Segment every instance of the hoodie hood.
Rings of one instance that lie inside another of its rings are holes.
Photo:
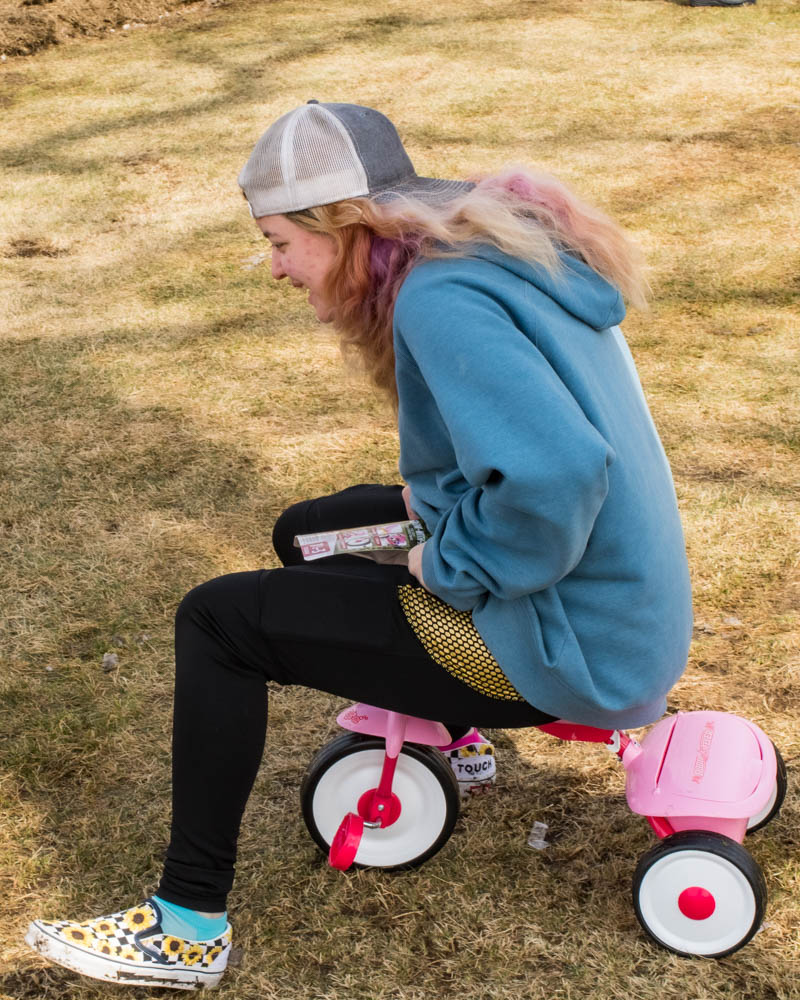
[[[541,267],[508,255],[493,247],[483,246],[470,253],[471,257],[488,261],[524,279],[548,296],[567,312],[595,330],[601,331],[620,324],[625,315],[625,306],[620,292],[611,284],[574,255],[564,252],[559,253],[562,269],[553,275]]]

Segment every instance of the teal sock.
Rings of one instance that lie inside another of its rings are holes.
[[[157,896],[152,896],[162,912],[161,926],[165,934],[186,940],[205,941],[220,937],[224,932],[227,926],[227,916],[225,912],[220,918],[211,918],[203,916],[198,912],[164,900]]]

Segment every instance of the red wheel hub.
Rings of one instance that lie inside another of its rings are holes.
[[[698,886],[693,886],[682,891],[678,898],[678,906],[682,914],[691,920],[704,920],[711,916],[716,908],[716,904],[713,895],[707,890]]]
[[[399,798],[392,791],[387,795],[382,795],[378,789],[371,789],[363,794],[360,798],[357,805],[358,815],[368,822],[379,822],[382,828],[386,828],[394,823],[400,815],[402,810]]]

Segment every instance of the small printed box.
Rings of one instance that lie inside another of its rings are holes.
[[[407,551],[426,540],[429,536],[422,522],[418,520],[403,521],[345,529],[337,531],[295,536],[294,545],[300,548],[305,562],[338,554],[383,553],[390,551]]]

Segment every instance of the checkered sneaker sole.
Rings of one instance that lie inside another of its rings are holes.
[[[185,990],[216,987],[226,967],[231,945],[231,929],[229,925],[223,935],[208,941],[192,941],[164,934],[160,927],[161,915],[156,903],[149,900],[139,906],[84,922],[64,921],[47,922],[38,920],[31,924],[25,939],[30,946],[50,960],[93,978],[123,984],[160,986]]]

